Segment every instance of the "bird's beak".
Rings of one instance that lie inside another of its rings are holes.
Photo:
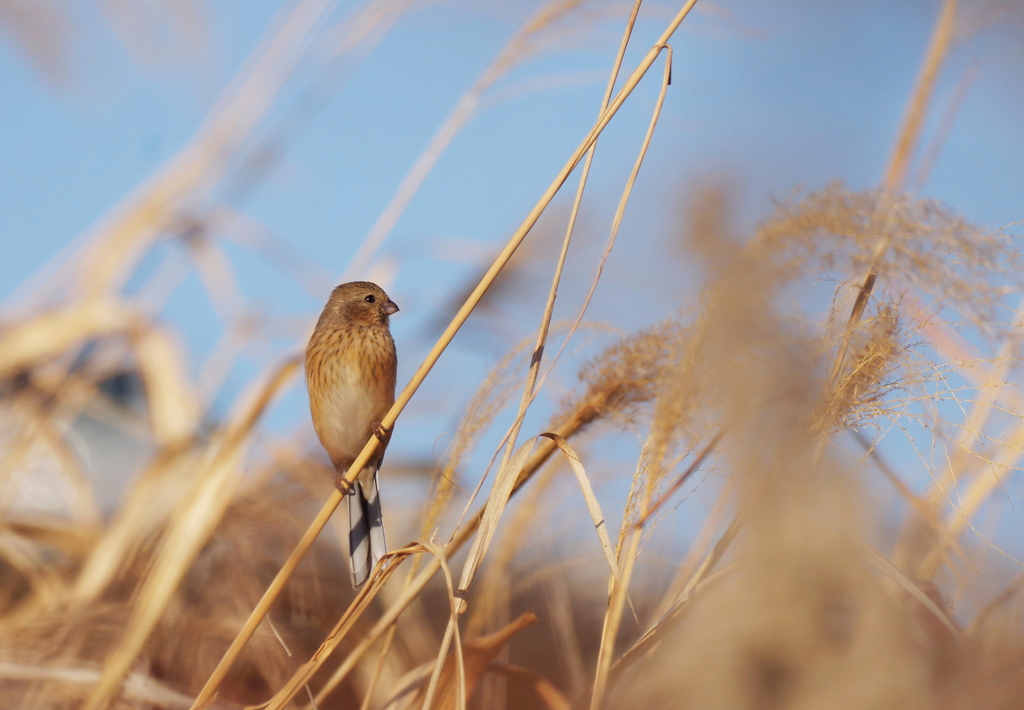
[[[383,309],[386,315],[392,315],[400,310],[398,306],[393,301],[389,299],[384,305]]]

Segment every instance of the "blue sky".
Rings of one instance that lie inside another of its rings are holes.
[[[695,275],[677,253],[680,214],[692,187],[710,178],[728,178],[737,189],[736,227],[747,230],[768,213],[773,199],[839,179],[859,190],[879,183],[940,4],[930,0],[851,2],[725,0],[699,5],[675,36],[673,86],[591,317],[630,330],[663,318],[693,296]],[[135,54],[93,3],[68,1],[58,78],[30,59],[8,32],[0,43],[0,241],[0,299],[16,298],[18,288],[186,144],[242,61],[272,25],[282,3],[256,0],[216,0],[196,6],[199,23],[152,58]],[[328,274],[340,274],[413,161],[460,96],[538,4],[438,2],[416,7],[361,62],[349,64],[337,89],[310,107],[299,101],[325,71],[315,51],[284,91],[269,127],[300,106],[298,127],[288,133],[281,160],[257,189],[228,204],[277,236],[293,254]],[[506,240],[593,122],[624,18],[623,8],[577,31],[567,49],[544,52],[499,84],[498,91],[535,79],[556,87],[519,92],[489,106],[456,138],[384,246],[393,296],[403,309],[393,322],[405,381],[432,343],[431,322],[473,273],[473,262]],[[994,24],[981,23],[996,2],[965,4],[963,31],[941,77],[925,137],[930,141],[964,72],[977,67],[931,177],[921,190],[986,226],[999,227],[1023,218],[1019,196],[1024,193],[1024,122],[1020,12],[1006,4]],[[547,267],[534,282],[539,290],[461,334],[412,406],[393,445],[395,457],[439,458],[464,402],[491,364],[538,323]],[[639,146],[658,88],[656,70],[639,88],[603,137],[584,210],[578,257],[568,274],[555,318],[576,312],[621,188]],[[314,318],[326,294],[312,295],[275,263],[229,244],[242,295],[266,316]],[[224,330],[192,274],[160,314],[180,332],[191,363],[198,369]],[[298,341],[279,337],[243,356],[212,408],[222,412],[252,376]],[[624,66],[634,67],[676,8],[665,2],[645,7]],[[275,410],[267,425],[282,432],[308,426],[303,392],[296,390]],[[571,189],[553,207],[548,236],[556,235]],[[572,386],[572,369],[553,382],[554,396]],[[157,11],[147,31],[162,30],[167,17]],[[143,49],[157,45],[140,30],[135,33]],[[341,2],[332,23],[357,6]],[[536,427],[553,405],[541,402]]]

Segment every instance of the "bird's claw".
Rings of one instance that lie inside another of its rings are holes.
[[[374,434],[379,441],[384,444],[388,443],[391,433],[391,429],[385,427],[379,423],[374,427]]]
[[[335,486],[342,495],[343,497],[352,494],[354,490],[352,483],[347,480],[343,474],[339,473],[336,477]]]

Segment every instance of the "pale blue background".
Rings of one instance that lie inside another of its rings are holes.
[[[674,38],[675,70],[664,113],[590,318],[630,329],[664,318],[694,294],[695,274],[678,248],[681,214],[692,186],[724,177],[735,185],[737,230],[748,229],[769,212],[772,200],[840,178],[856,190],[876,186],[883,172],[939,8],[935,0],[853,2],[727,0],[699,5]],[[193,42],[174,40],[163,59],[140,63],[89,2],[56,3],[69,11],[61,59],[51,73],[29,60],[8,34],[0,45],[0,299],[8,296],[187,142],[221,90],[274,19],[280,2],[216,0],[199,6],[201,21]],[[339,275],[406,171],[455,102],[536,5],[523,2],[441,3],[413,10],[290,136],[282,162],[257,191],[231,204],[278,235],[297,255]],[[559,88],[522,93],[490,107],[459,135],[384,246],[397,271],[390,291],[403,310],[392,322],[401,355],[401,386],[435,339],[438,314],[466,285],[476,267],[440,255],[436,244],[479,244],[478,257],[503,244],[593,122],[625,13],[620,12],[591,28],[568,51],[550,52],[514,72],[497,90],[523,79],[573,77]],[[960,77],[973,61],[978,71],[922,195],[937,198],[982,224],[998,228],[1024,218],[1024,76],[1021,11],[1006,3],[994,24],[982,21],[999,2],[965,4],[963,29],[940,80],[926,135],[929,141]],[[551,266],[545,265],[514,302],[471,321],[404,416],[389,455],[394,460],[439,460],[474,385],[511,344],[530,333],[538,321]],[[557,306],[556,319],[574,314],[591,273],[618,195],[648,121],[661,69],[655,68],[603,137],[584,212],[580,242]],[[245,298],[272,314],[314,318],[322,303],[266,261],[229,246]],[[181,331],[191,363],[198,368],[223,328],[192,276],[161,315]],[[243,360],[211,407],[211,417],[223,412],[251,377],[298,342],[281,337]],[[644,8],[625,67],[628,73],[676,9],[662,3]],[[268,428],[280,432],[310,429],[301,387],[270,413]],[[284,116],[320,74],[313,61],[300,69],[273,118]],[[606,457],[594,457],[595,476],[621,474],[636,452],[607,445]],[[557,237],[572,187],[552,209],[552,221],[535,236]],[[551,382],[554,400],[574,385],[571,366]],[[916,473],[913,453],[894,446],[886,454]],[[524,431],[538,431],[553,404],[543,401]],[[473,478],[494,444],[491,440],[474,460]],[[570,364],[594,352],[593,347],[571,351]],[[1010,483],[1005,494],[1017,501],[1020,487]],[[335,20],[355,7],[343,2]]]

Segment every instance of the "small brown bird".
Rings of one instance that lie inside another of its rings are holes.
[[[394,402],[397,361],[395,345],[389,330],[389,317],[400,309],[378,285],[368,282],[350,282],[338,286],[333,290],[306,348],[305,369],[313,425],[320,441],[328,453],[336,472],[335,485],[345,494],[344,476],[371,436],[376,435],[382,442],[375,455],[359,473],[349,495],[350,547],[350,566],[353,584],[357,589],[364,584],[373,566],[387,551],[376,476],[391,432],[381,429],[380,423]]]

